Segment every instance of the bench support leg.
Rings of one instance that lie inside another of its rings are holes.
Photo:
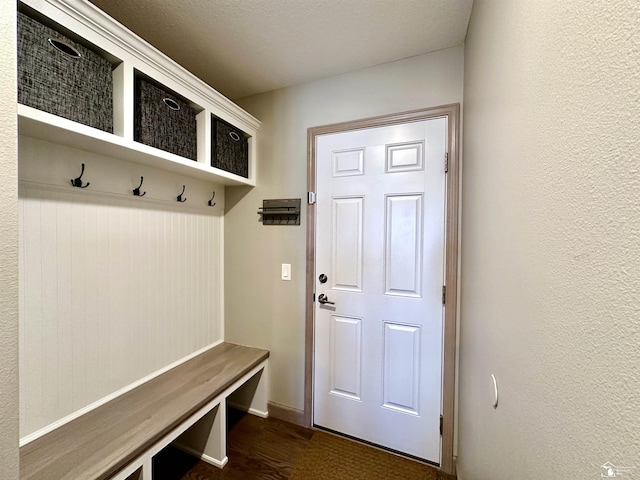
[[[240,409],[264,418],[268,417],[268,364],[266,361],[256,367],[231,386],[228,391],[234,392],[228,398],[222,397],[219,404],[214,407],[177,438],[173,445],[198,458],[220,468],[224,467],[228,461],[226,454],[227,432],[226,407],[227,403]]]
[[[235,392],[229,396],[228,403],[230,407],[264,418],[268,418],[268,409],[269,387],[268,382],[269,376],[268,367],[268,363],[265,363],[263,368],[250,378],[239,388]]]
[[[188,453],[204,461],[220,468],[224,467],[228,461],[226,454],[226,400],[223,398],[220,403],[198,421],[175,441],[175,446]]]
[[[152,480],[152,459],[150,456],[145,462],[142,467],[142,475],[141,480]]]

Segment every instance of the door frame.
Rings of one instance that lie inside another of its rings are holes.
[[[381,127],[425,120],[438,117],[446,117],[448,121],[447,149],[448,153],[448,170],[446,182],[445,219],[445,282],[446,288],[443,345],[443,420],[440,469],[447,474],[454,474],[455,403],[457,318],[458,304],[458,233],[459,211],[459,138],[460,104],[451,104],[441,106],[307,128],[307,188],[309,192],[316,192],[316,136],[368,128]],[[313,425],[314,319],[315,267],[315,237],[316,203],[307,203],[306,270],[305,335],[305,367],[303,424],[310,429]]]

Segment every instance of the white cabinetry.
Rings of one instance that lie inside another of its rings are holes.
[[[21,135],[33,137],[85,150],[224,185],[243,185],[256,186],[256,137],[260,125],[259,121],[90,3],[83,0],[22,0],[24,4],[101,49],[118,64],[113,72],[114,134],[109,133],[56,116],[25,105],[18,105],[19,131]],[[134,76],[136,71],[151,78],[187,99],[198,108],[197,123],[197,162],[134,141]],[[249,173],[247,178],[215,168],[211,166],[211,121],[212,115],[225,121],[249,135]]]

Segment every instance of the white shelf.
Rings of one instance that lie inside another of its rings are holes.
[[[31,107],[19,104],[18,108],[19,126],[19,134],[84,150],[102,155],[109,156],[186,176],[229,186],[240,185],[255,186],[255,183],[243,177],[194,161],[112,134],[53,115]]]
[[[116,158],[223,185],[239,185],[256,186],[256,140],[260,122],[255,118],[100,10],[87,0],[20,0],[25,4],[99,48],[118,64],[114,71],[113,95],[114,103],[114,134],[109,133],[23,105],[18,104],[19,134]],[[134,79],[136,71],[151,78],[198,106],[197,161],[192,160],[134,141]],[[249,161],[249,179],[210,166],[211,150],[211,115],[229,123],[248,135]]]

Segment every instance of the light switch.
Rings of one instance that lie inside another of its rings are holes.
[[[282,264],[281,267],[281,279],[283,280],[290,281],[291,279],[291,264]]]

